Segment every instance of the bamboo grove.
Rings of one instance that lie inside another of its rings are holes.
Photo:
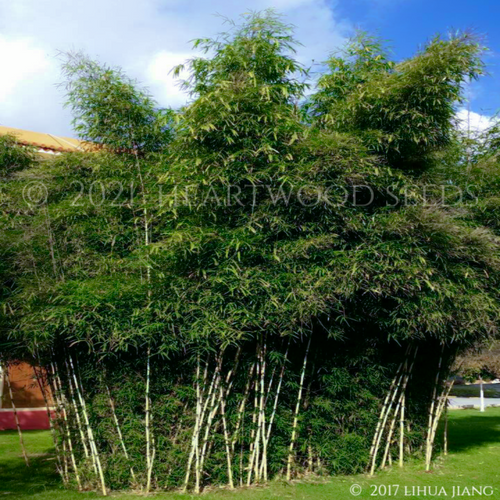
[[[497,129],[477,141],[461,135],[454,119],[466,83],[484,74],[481,44],[468,32],[432,40],[412,58],[393,63],[380,40],[359,33],[341,53],[330,58],[316,79],[294,57],[293,30],[272,12],[248,14],[225,35],[196,41],[197,56],[175,71],[190,100],[180,111],[160,109],[149,94],[121,72],[77,54],[67,54],[63,68],[76,131],[90,150],[41,159],[8,136],[0,142],[1,194],[1,361],[6,364],[22,360],[32,362],[47,405],[61,480],[70,487],[108,492],[114,489],[178,489],[197,492],[210,485],[242,486],[265,482],[280,475],[289,480],[308,474],[368,473],[421,456],[429,470],[438,442],[438,424],[445,411],[450,367],[460,352],[495,339],[499,315],[498,160]]]

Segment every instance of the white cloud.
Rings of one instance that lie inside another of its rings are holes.
[[[129,75],[148,87],[161,104],[179,106],[186,98],[168,73],[171,67],[192,56],[190,40],[214,35],[228,28],[215,13],[232,19],[249,10],[260,10],[272,7],[285,15],[284,21],[296,26],[297,37],[304,46],[298,48],[297,58],[308,67],[312,59],[322,61],[343,42],[345,33],[350,29],[349,23],[339,18],[335,12],[335,1],[315,0],[234,0],[230,3],[224,0],[126,0],[0,0],[0,63],[4,62],[0,76],[0,116],[3,124],[29,129],[71,135],[69,113],[61,108],[65,96],[55,86],[61,79],[55,57],[58,51],[81,50],[107,64],[121,66]]]
[[[457,112],[456,116],[459,121],[459,128],[464,131],[470,130],[472,134],[477,134],[482,132],[489,128],[493,124],[493,120],[490,116],[484,115],[462,108]]]
[[[181,78],[175,78],[172,72],[173,68],[186,62],[194,54],[186,53],[177,53],[166,51],[162,51],[154,56],[147,69],[146,74],[150,89],[154,94],[161,105],[177,107],[185,103],[186,99],[186,94],[180,87],[180,80],[183,75],[180,75]]]
[[[29,39],[10,39],[0,36],[0,66],[2,69],[2,76],[0,79],[0,103],[10,103],[16,92],[16,88],[27,80],[33,78],[38,74],[42,74],[51,64],[43,50],[39,48]]]

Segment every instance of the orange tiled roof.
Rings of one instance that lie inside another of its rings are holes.
[[[41,133],[23,130],[4,126],[0,126],[0,135],[11,135],[15,136],[19,143],[39,148],[39,153],[44,154],[54,154],[66,152],[83,151],[88,149],[87,144],[77,139],[62,137],[46,133]]]

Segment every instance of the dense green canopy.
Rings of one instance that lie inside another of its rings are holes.
[[[318,361],[330,375],[317,390],[317,404],[329,409],[328,392],[336,376],[347,381],[355,369],[376,381],[395,359],[385,358],[374,372],[357,364],[359,353],[339,353],[339,345],[370,344],[369,363],[374,364],[382,351],[408,345],[446,346],[448,356],[496,335],[499,316],[498,154],[482,153],[469,165],[453,121],[465,82],[482,75],[481,46],[469,33],[434,39],[413,58],[397,63],[391,61],[381,41],[360,33],[340,56],[331,57],[313,92],[308,92],[307,72],[294,58],[293,30],[272,13],[246,15],[243,24],[215,40],[201,39],[194,43],[207,54],[187,62],[190,103],[177,112],[159,109],[149,94],[120,72],[73,53],[65,65],[69,105],[75,115],[75,128],[82,138],[105,146],[99,152],[65,154],[50,160],[39,160],[10,139],[0,142],[0,163],[4,177],[0,217],[2,265],[2,356],[38,356],[42,363],[56,353],[77,348],[81,362],[95,368],[95,360],[147,358],[176,360],[190,374],[201,357],[256,342],[264,360],[266,345],[274,345],[276,359],[283,359],[283,337],[299,343],[312,337]],[[471,204],[470,183],[479,185],[479,203]],[[321,429],[325,421],[311,421],[310,428]],[[442,186],[457,188],[452,196]],[[344,464],[333,470],[354,470]],[[366,394],[367,401],[381,395]]]

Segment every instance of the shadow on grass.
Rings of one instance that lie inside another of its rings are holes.
[[[7,498],[24,497],[50,491],[51,498],[59,498],[56,492],[65,490],[55,469],[55,459],[53,450],[44,446],[41,442],[28,449],[31,464],[29,468],[25,466],[23,459],[19,452],[17,435],[12,434],[8,441],[2,438],[2,433],[0,433],[0,495],[8,493]],[[448,427],[449,452],[456,455],[464,453],[464,460],[474,460],[474,458],[465,456],[490,445],[496,445],[500,447],[500,409],[495,409],[482,413],[472,410],[455,410],[451,412]],[[436,441],[442,443],[442,425]],[[80,498],[81,494],[72,492],[76,494]]]
[[[496,444],[500,446],[500,412],[496,411],[488,416],[488,411],[485,413],[481,413],[477,410],[453,410],[453,414],[450,418],[448,424],[448,448],[450,453],[464,453],[472,451],[475,448],[481,448],[492,444]],[[439,434],[436,439],[437,443],[442,443],[443,426],[441,421]],[[467,413],[461,413],[462,411]]]
[[[52,490],[61,487],[60,479],[55,470],[54,460],[52,456],[47,456],[43,457],[30,457],[30,467],[26,467],[23,459],[12,459],[8,461],[0,461],[0,492],[12,494],[35,494],[48,489]]]
[[[23,433],[29,459],[30,466],[26,467],[20,448],[17,431],[1,431],[0,436],[0,494],[6,495],[10,498],[19,495],[35,494],[45,490],[53,490],[60,487],[61,483],[55,469],[55,459],[53,449],[46,446],[49,439],[44,432],[36,431],[27,431]]]

